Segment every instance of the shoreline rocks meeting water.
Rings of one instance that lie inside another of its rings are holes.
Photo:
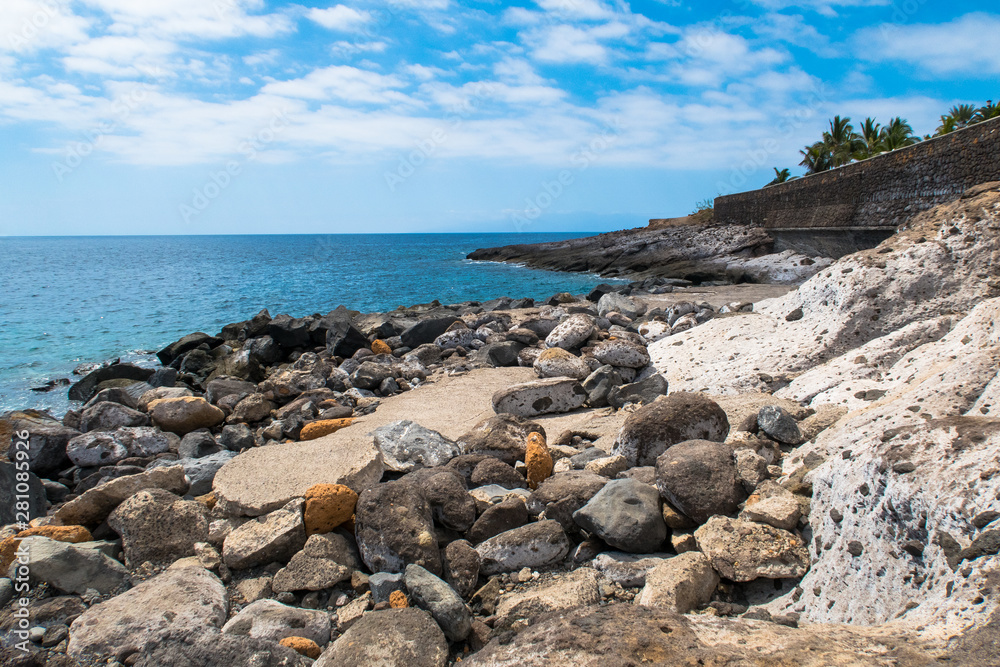
[[[1000,537],[1000,345],[996,325],[1000,308],[1000,184],[987,184],[918,217],[879,247],[819,264],[813,278],[770,299],[719,303],[696,297],[683,281],[651,277],[628,285],[600,285],[588,295],[557,294],[543,303],[509,298],[364,314],[344,308],[300,318],[263,312],[216,333],[192,333],[158,351],[159,369],[113,364],[99,367],[68,389],[80,405],[60,419],[29,409],[0,416],[6,450],[0,540],[0,662],[12,665],[600,665],[995,665]],[[33,520],[21,526],[15,510],[21,494]]]

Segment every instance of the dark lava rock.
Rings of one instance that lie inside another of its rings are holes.
[[[0,462],[0,525],[13,524],[23,519],[16,509],[16,502],[21,501],[27,501],[26,513],[29,520],[46,515],[46,496],[45,489],[39,479],[34,473],[28,472],[26,485],[27,493],[22,495],[17,492],[18,483],[16,463]]]
[[[726,414],[718,404],[700,394],[679,392],[639,408],[626,419],[613,447],[611,454],[624,456],[631,467],[654,465],[658,457],[670,447],[680,442],[699,439],[723,442],[730,431]]]
[[[510,465],[524,459],[527,436],[534,431],[545,435],[544,428],[536,422],[505,413],[496,415],[477,424],[472,430],[458,438],[458,442],[464,444],[464,451],[468,454],[482,454],[497,458]]]
[[[87,401],[97,392],[99,384],[110,380],[117,380],[148,381],[155,372],[151,369],[142,368],[132,364],[117,363],[99,368],[91,372],[78,382],[71,386],[68,392],[69,399],[76,401]]]
[[[734,515],[747,496],[738,477],[732,447],[726,444],[702,440],[690,440],[672,446],[656,460],[657,487],[661,496],[695,522],[701,525],[714,515]]]
[[[507,498],[501,502],[486,509],[466,534],[467,539],[473,544],[477,544],[502,533],[527,524],[530,517],[525,503],[517,498]]]
[[[758,426],[762,431],[775,440],[788,445],[800,445],[804,439],[794,418],[782,408],[777,406],[765,406],[758,411]]]
[[[603,540],[610,546],[632,553],[652,553],[659,550],[667,536],[667,528],[661,512],[659,493],[655,487],[630,479],[621,479],[608,482],[587,504],[573,514],[573,518],[580,527]]]
[[[356,508],[356,537],[361,557],[371,572],[403,572],[407,564],[416,563],[433,573],[440,575],[442,571],[441,558],[433,525],[432,509],[421,490],[404,481],[394,481],[379,484],[363,492],[359,497]]]
[[[462,321],[459,318],[453,317],[447,317],[424,319],[402,332],[401,337],[404,346],[412,348],[416,348],[422,344],[433,343],[436,338],[447,331],[450,326],[456,322]]]
[[[473,488],[493,484],[509,489],[520,488],[527,488],[527,479],[511,466],[495,458],[486,458],[475,467],[470,477],[470,482]]]
[[[365,614],[328,648],[315,663],[313,667],[332,667],[372,665],[381,665],[407,667],[441,667],[447,663],[449,651],[444,633],[428,612],[421,609],[404,608],[370,612]]]

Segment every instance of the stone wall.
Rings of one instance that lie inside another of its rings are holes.
[[[778,241],[796,239],[796,244],[811,239],[847,240],[844,234],[851,231],[854,239],[876,239],[890,233],[917,213],[954,199],[970,187],[984,182],[1000,180],[1000,119],[994,119],[959,131],[840,168],[754,191],[719,197],[713,205],[716,221],[764,226]]]

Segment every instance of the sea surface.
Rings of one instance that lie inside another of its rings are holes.
[[[81,379],[71,373],[78,364],[119,358],[149,366],[157,364],[152,352],[193,331],[216,334],[224,324],[248,319],[262,309],[297,316],[327,312],[341,305],[364,312],[385,311],[438,299],[443,304],[503,296],[545,298],[559,292],[584,293],[603,280],[592,275],[549,272],[511,265],[464,260],[476,248],[577,238],[589,233],[559,234],[262,235],[244,236],[0,237],[0,411],[29,408],[46,409],[59,416],[70,407],[64,386],[44,394],[30,390],[56,378]]]

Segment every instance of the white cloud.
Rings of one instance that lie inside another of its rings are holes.
[[[375,104],[411,102],[410,98],[396,90],[406,86],[406,83],[397,77],[348,66],[332,66],[315,70],[304,77],[297,79],[269,83],[260,91],[265,94],[312,100],[341,100],[345,102]]]
[[[132,77],[141,74],[143,70],[164,66],[167,58],[177,50],[177,46],[172,42],[163,40],[118,36],[103,36],[70,47],[63,61],[67,70],[117,77]]]
[[[778,10],[790,8],[811,10],[828,17],[837,17],[837,7],[864,7],[887,6],[892,4],[892,0],[750,0],[755,4],[771,10]]]
[[[281,55],[280,49],[269,49],[269,50],[257,52],[243,57],[244,64],[253,67],[265,65],[272,65],[277,62]]]
[[[354,30],[371,21],[372,17],[370,13],[356,10],[344,5],[337,5],[326,9],[312,8],[306,15],[309,19],[328,29],[340,31],[349,31]]]
[[[73,14],[69,0],[3,0],[0,4],[0,51],[29,52],[47,48],[56,48],[79,42],[87,39],[88,20]]]
[[[553,63],[581,63],[599,65],[609,63],[611,51],[602,41],[624,38],[630,30],[623,23],[610,23],[594,27],[578,27],[567,25],[558,25],[527,36],[527,41],[533,43],[532,55],[537,60]]]
[[[609,8],[597,0],[536,0],[537,4],[548,12],[569,18],[591,20],[599,20],[612,18],[614,14]]]
[[[931,25],[927,24],[904,25],[888,24],[864,30],[857,35],[855,42],[858,57],[871,61],[899,61],[914,66],[916,75],[983,74],[1000,75],[1000,16],[984,13],[970,13],[947,23]]]
[[[125,0],[81,0],[84,4],[107,14],[114,22],[107,30],[119,34],[152,34],[160,37],[181,36],[215,39],[252,35],[258,37],[271,37],[292,32],[295,24],[283,13],[262,14],[252,13],[266,8],[263,0]]]

